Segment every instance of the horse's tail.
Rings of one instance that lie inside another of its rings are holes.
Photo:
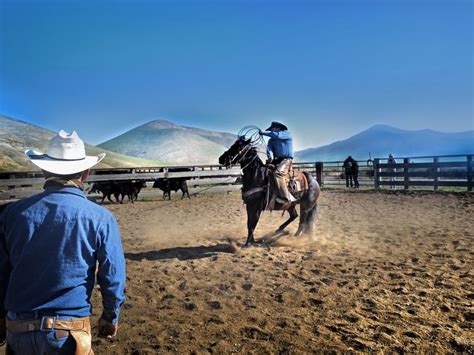
[[[309,194],[308,198],[309,198],[311,202],[309,206],[305,209],[306,213],[311,211],[316,207],[320,192],[320,188],[319,184],[315,178],[309,173],[307,172],[303,172],[307,180],[308,184],[308,189],[306,193]]]

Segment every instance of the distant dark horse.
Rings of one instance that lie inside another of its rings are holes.
[[[235,164],[240,164],[243,172],[243,180],[242,195],[246,205],[248,234],[245,246],[249,246],[255,243],[253,234],[260,217],[262,211],[266,209],[267,205],[267,189],[269,185],[268,173],[268,169],[258,156],[257,149],[252,144],[251,139],[246,139],[242,136],[225,152],[219,157],[219,164],[229,167]],[[296,204],[300,203],[300,221],[298,229],[295,236],[300,235],[302,231],[306,236],[311,236],[313,231],[313,227],[317,210],[317,201],[320,193],[320,189],[319,185],[312,175],[304,172],[308,183],[308,189],[298,193],[295,197],[297,200],[286,209],[289,213],[290,217],[276,230],[276,235],[282,233],[285,228],[299,216],[296,210]]]

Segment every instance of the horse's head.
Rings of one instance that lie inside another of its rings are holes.
[[[228,150],[222,154],[219,158],[219,164],[229,167],[242,161],[248,151],[251,147],[251,139],[246,139],[245,136],[240,136]]]

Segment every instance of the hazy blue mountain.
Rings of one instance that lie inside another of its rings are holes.
[[[180,165],[203,164],[218,164],[218,157],[237,139],[236,135],[221,132],[217,132],[196,128],[180,126],[165,120],[152,121],[128,131],[123,134],[105,142],[99,145],[99,147],[116,152],[132,156],[148,159],[164,161],[170,164]]]
[[[0,115],[0,171],[36,171],[39,169],[28,160],[23,152],[28,149],[34,149],[42,151],[47,151],[49,140],[57,133],[41,127],[30,124],[26,122],[14,119],[6,116]],[[158,166],[160,162],[141,159],[111,152],[85,143],[86,154],[95,155],[104,152],[107,154],[103,161],[96,166],[99,168],[122,167],[131,167]]]
[[[295,153],[295,160],[300,161],[334,161],[343,160],[349,155],[358,160],[367,160],[370,152],[372,158],[386,158],[390,152],[396,157],[424,156],[439,155],[470,154],[474,152],[474,131],[469,131],[457,133],[445,133],[434,131],[429,129],[419,130],[404,130],[385,125],[376,125],[347,139],[335,142],[331,144],[315,148],[306,149]]]

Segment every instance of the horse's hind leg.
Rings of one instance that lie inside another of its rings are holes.
[[[308,213],[306,221],[303,228],[303,232],[306,236],[311,237],[312,237],[314,224],[316,218],[317,212],[317,203]]]
[[[281,225],[279,227],[277,230],[277,232],[281,232],[282,231],[292,222],[298,217],[298,214],[296,210],[296,206],[294,205],[292,205],[288,210],[288,212],[290,216],[288,220],[286,221]]]
[[[306,209],[302,208],[301,207],[300,214],[300,219],[298,228],[296,234],[295,232],[295,237],[299,236],[304,229],[305,229],[308,217],[308,212]]]

